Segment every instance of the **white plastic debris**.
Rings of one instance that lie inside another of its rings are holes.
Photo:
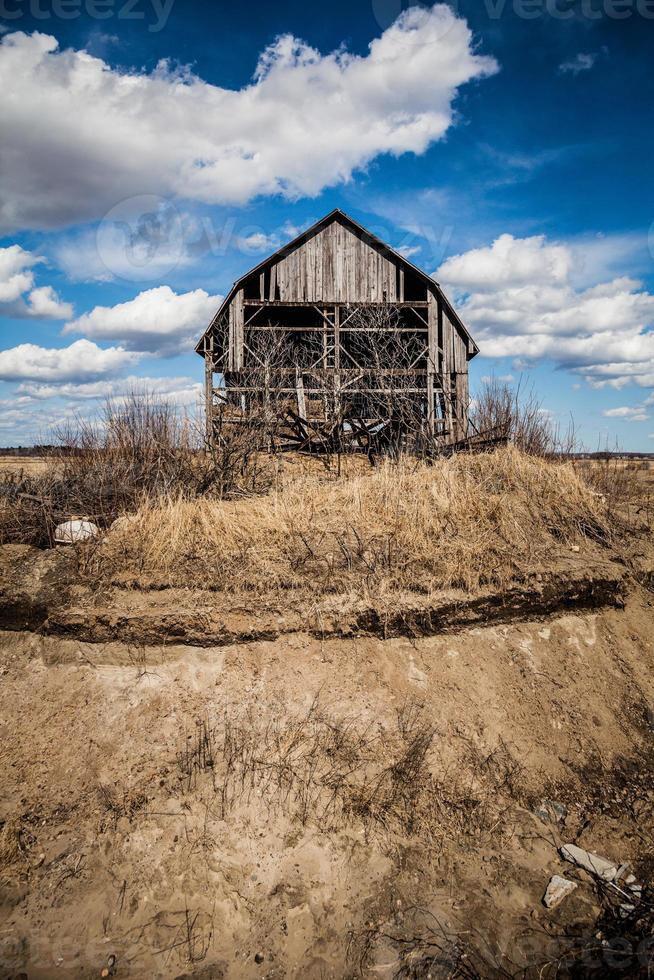
[[[577,888],[577,883],[558,875],[553,875],[549,882],[543,898],[544,905],[549,909],[555,908],[570,894]]]
[[[599,878],[608,882],[613,882],[618,875],[619,869],[615,863],[607,859],[587,851],[573,844],[566,844],[560,848],[561,856],[566,860],[580,867]]]
[[[92,539],[98,536],[100,532],[98,527],[91,521],[81,519],[79,520],[71,520],[58,525],[55,530],[54,539],[56,543],[69,544],[76,543]]]

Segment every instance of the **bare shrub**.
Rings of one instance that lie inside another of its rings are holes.
[[[147,393],[134,392],[124,399],[107,401],[98,420],[90,422],[80,419],[56,432],[59,450],[54,459],[67,509],[91,515],[104,524],[119,514],[134,509],[145,494],[159,496],[191,487],[198,481],[194,458],[197,445],[190,423],[180,416],[172,404],[156,399]]]
[[[0,543],[19,542],[43,547],[52,545],[55,526],[71,518],[89,518],[101,528],[107,528],[117,516],[136,510],[143,502],[172,496],[189,499],[199,494],[212,494],[219,497],[257,492],[268,488],[271,482],[270,469],[262,467],[258,433],[254,436],[254,423],[221,436],[210,452],[205,451],[204,440],[194,423],[180,414],[175,406],[147,392],[133,391],[124,398],[107,401],[97,418],[89,420],[79,417],[55,431],[56,447],[51,453],[49,471],[29,477],[21,473],[4,473],[0,484]]]
[[[50,470],[43,474],[2,483],[1,540],[18,540],[39,545],[51,544],[54,527],[63,520],[78,517],[88,518],[104,528],[122,513],[136,509],[146,496],[154,497],[173,492],[187,492],[199,479],[195,438],[190,426],[170,403],[157,400],[146,392],[133,392],[123,399],[107,401],[98,418],[89,420],[80,417],[55,431],[56,448],[52,453]]]
[[[553,421],[532,389],[524,391],[519,384],[515,387],[491,377],[482,383],[474,399],[470,421],[474,431],[484,436],[509,440],[522,451],[531,455],[546,457],[571,453],[574,447],[574,432],[571,426],[563,433]]]

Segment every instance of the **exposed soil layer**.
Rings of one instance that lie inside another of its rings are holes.
[[[96,978],[105,967],[129,978],[284,978],[503,976],[502,971],[566,975],[579,962],[587,975],[610,976],[614,958],[612,917],[598,925],[612,896],[559,857],[557,846],[572,841],[616,861],[628,861],[647,892],[654,865],[654,610],[650,594],[635,587],[625,600],[623,574],[614,566],[611,599],[593,576],[579,577],[565,600],[604,606],[552,616],[545,583],[539,621],[453,626],[453,598],[437,626],[416,616],[405,630],[439,635],[394,636],[365,610],[351,614],[353,636],[334,636],[308,622],[275,623],[269,640],[244,641],[252,610],[241,610],[242,626],[215,627],[211,647],[199,640],[205,628],[197,595],[186,608],[179,592],[142,595],[133,633],[122,624],[135,593],[95,596],[85,627],[67,638],[24,632],[0,633],[1,890],[0,977]],[[31,554],[31,582],[52,631],[84,614],[73,575],[65,586],[65,564],[51,577]],[[578,889],[555,910],[545,910],[541,898],[554,872],[578,881]],[[621,974],[634,976],[647,953],[634,926]],[[165,610],[184,626],[184,646],[166,631],[166,641],[153,645]],[[17,579],[3,582],[5,597],[22,592]],[[480,605],[466,615],[488,616]]]
[[[86,582],[79,569],[79,554],[72,548],[43,551],[21,545],[0,547],[0,628],[32,631],[98,643],[114,641],[152,646],[173,641],[204,648],[242,642],[269,640],[300,631],[322,638],[362,635],[389,638],[399,636],[425,636],[456,631],[473,625],[522,621],[562,612],[624,605],[630,577],[624,564],[618,564],[599,549],[579,555],[558,555],[548,568],[507,590],[486,588],[472,594],[450,590],[427,596],[410,592],[393,593],[382,600],[353,594],[317,598],[289,593],[274,598],[238,596],[198,589],[164,589],[145,591]]]

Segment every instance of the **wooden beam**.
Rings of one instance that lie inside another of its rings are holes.
[[[372,307],[377,306],[381,307],[410,308],[428,308],[428,301],[392,301],[384,303],[382,302],[343,302],[336,300],[321,300],[319,305],[326,306],[333,306],[339,303],[344,306],[351,307]],[[266,300],[248,299],[244,301],[245,306],[266,306],[289,307],[297,307],[316,308],[316,301],[311,300],[303,301],[277,300],[270,299]]]

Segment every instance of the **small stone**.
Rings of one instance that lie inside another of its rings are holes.
[[[259,953],[256,953],[254,958],[256,963],[261,965],[264,961],[264,956],[262,953],[258,952]]]
[[[549,882],[545,893],[543,897],[543,903],[548,909],[552,909],[559,905],[563,900],[577,888],[577,883],[558,875],[553,875]]]

